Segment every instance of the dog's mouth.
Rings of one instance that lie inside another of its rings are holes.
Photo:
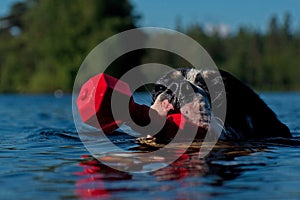
[[[153,94],[152,92],[153,102],[157,98],[159,94],[164,93],[166,94],[164,95],[174,107],[174,111],[170,111],[173,113],[181,113],[188,121],[202,129],[208,129],[211,121],[211,101],[209,93],[206,87],[206,83],[199,77],[189,77],[193,74],[198,74],[196,73],[187,73],[185,70],[179,71],[176,70],[167,74],[158,80],[154,87]],[[194,83],[196,78],[198,84],[197,85]]]
[[[190,122],[196,126],[200,127],[203,129],[208,129],[211,119],[211,107],[210,100],[207,94],[200,88],[192,84],[185,80],[185,83],[181,83],[180,91],[176,90],[169,89],[164,86],[159,85],[155,88],[158,89],[158,87],[160,91],[156,90],[156,95],[153,99],[161,93],[165,93],[165,95],[171,104],[173,105],[174,109],[169,112],[169,114],[176,113],[180,113]]]
[[[195,137],[202,138],[205,133],[209,130],[212,116],[210,102],[206,95],[203,95],[200,93],[185,94],[181,93],[182,96],[170,95],[170,100],[174,108],[174,110],[169,111],[169,114],[180,113],[183,115],[187,122],[194,126],[197,130],[197,134],[200,133]],[[160,132],[154,136],[157,143],[162,143],[166,144],[170,142],[175,135],[178,133],[174,132],[166,131],[168,132]],[[189,134],[192,134],[191,129],[187,128],[187,131],[184,137],[189,137]],[[191,127],[190,125],[186,127]]]

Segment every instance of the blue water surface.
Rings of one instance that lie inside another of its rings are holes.
[[[136,174],[114,170],[91,157],[80,140],[74,124],[72,113],[72,97],[67,95],[57,99],[51,95],[0,95],[0,155],[1,159],[0,172],[0,199],[126,199],[281,199],[300,199],[300,134],[300,93],[262,93],[261,96],[280,118],[292,131],[294,138],[290,140],[271,139],[272,140],[235,144],[231,147],[226,146],[217,148],[205,159],[197,159],[194,152],[188,152],[173,164],[151,173]],[[123,135],[115,135],[116,140],[127,146],[126,137],[122,140]],[[139,95],[140,100],[146,97]],[[129,146],[134,144],[128,141]],[[122,163],[122,159],[117,162]]]

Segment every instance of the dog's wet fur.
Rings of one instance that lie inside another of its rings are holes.
[[[222,132],[221,139],[228,140],[241,140],[258,138],[279,137],[291,137],[291,134],[287,126],[280,122],[275,114],[261,99],[251,88],[247,86],[228,72],[221,70],[217,71],[213,69],[203,69],[181,68],[170,72],[161,77],[156,83],[152,92],[153,102],[161,93],[165,93],[168,99],[174,107],[173,113],[180,112],[192,123],[203,129],[208,129],[212,116],[217,117],[215,112],[212,115],[212,102],[214,102],[214,106],[219,107],[225,104],[227,109],[226,115],[226,119],[224,123],[224,131]],[[219,95],[223,93],[225,95]]]

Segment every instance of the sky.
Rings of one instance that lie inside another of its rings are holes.
[[[17,1],[15,0],[0,0],[0,16],[2,16],[8,13],[10,8],[10,5],[15,2]]]
[[[297,26],[300,29],[300,0],[240,0],[211,0],[207,1],[201,0],[130,0],[135,5],[136,11],[142,15],[141,26],[155,26],[169,28],[175,28],[176,20],[180,19],[183,26],[194,23],[198,23],[208,28],[212,26],[220,26],[229,31],[237,30],[241,25],[250,27],[256,30],[265,31],[270,18],[273,15],[277,15],[281,21],[287,11],[292,15],[292,26],[295,30]]]
[[[211,0],[207,1],[201,0],[130,0],[135,7],[135,12],[141,15],[142,18],[139,24],[141,26],[153,26],[174,29],[176,26],[176,21],[180,20],[184,28],[187,24],[198,23],[205,27],[208,30],[214,27],[218,27],[226,32],[231,32],[237,30],[241,25],[250,27],[256,30],[265,31],[269,20],[272,15],[277,15],[280,20],[282,20],[285,13],[289,12],[292,16],[292,29],[300,28],[300,0],[237,0]],[[19,0],[0,0],[0,16],[7,14],[12,3]]]

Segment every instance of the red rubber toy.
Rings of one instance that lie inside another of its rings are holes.
[[[82,120],[85,123],[97,128],[101,128],[104,132],[109,133],[115,130],[122,123],[124,119],[118,119],[114,120],[111,109],[111,97],[113,90],[117,91],[119,95],[129,96],[129,98],[132,94],[129,87],[127,83],[120,81],[113,77],[103,73],[101,73],[91,78],[83,85],[81,89],[76,103]]]
[[[110,133],[119,127],[120,124],[129,120],[128,116],[124,116],[119,119],[114,119],[112,114],[111,107],[111,98],[113,90],[118,93],[118,96],[127,98],[132,96],[132,93],[128,84],[104,73],[101,73],[91,78],[83,85],[81,89],[76,103],[82,120],[85,123],[102,130],[106,133]],[[126,109],[130,109],[131,117],[137,119],[141,122],[149,120],[149,115],[148,115],[150,108],[144,105],[137,104],[131,99],[130,106]],[[179,129],[183,129],[186,125],[186,121],[180,113],[176,113],[167,116],[166,125],[171,124],[176,127],[165,126],[168,130]]]

